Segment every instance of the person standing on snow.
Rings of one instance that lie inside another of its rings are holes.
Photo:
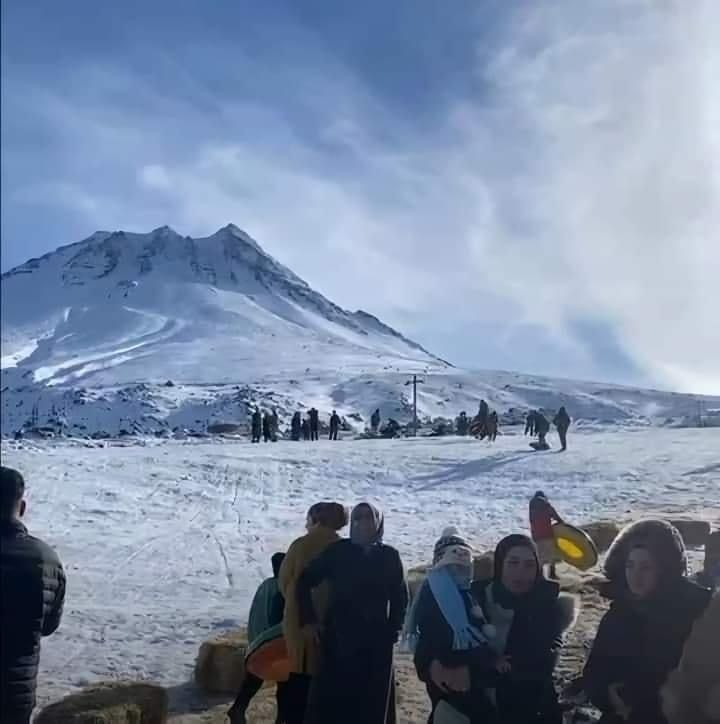
[[[271,442],[277,442],[279,429],[279,419],[277,409],[273,407],[272,413],[270,416],[270,424]]]
[[[283,629],[290,665],[290,675],[284,693],[284,700],[287,706],[287,724],[304,724],[309,691],[313,677],[317,674],[321,657],[321,643],[318,637],[305,635],[298,605],[297,588],[299,579],[306,567],[325,550],[340,539],[338,533],[348,522],[347,510],[341,505],[333,502],[318,502],[311,506],[307,514],[306,523],[307,533],[293,542],[289,548],[280,570],[278,578],[280,590],[285,599]],[[322,624],[325,620],[330,592],[328,585],[320,585],[313,592],[311,606],[316,620]]]
[[[558,412],[553,419],[553,423],[557,429],[561,444],[561,450],[564,451],[567,449],[567,433],[571,423],[571,419],[567,412],[565,407],[561,406]]]
[[[3,724],[28,724],[36,701],[37,678],[42,637],[50,636],[59,628],[65,599],[66,581],[64,571],[56,552],[42,541],[31,536],[21,520],[26,510],[24,479],[18,471],[2,466],[0,470],[0,581],[0,718]]]
[[[262,432],[262,416],[258,407],[255,407],[251,420],[252,436],[252,443],[259,443],[261,438]]]
[[[552,526],[554,522],[560,523],[564,522],[542,491],[537,491],[529,503],[529,519],[532,539],[537,547],[540,562],[541,566],[549,566],[548,577],[552,579],[557,579],[556,564],[562,560],[556,544]]]
[[[478,416],[478,420],[481,425],[486,424],[489,413],[489,407],[487,402],[483,399],[481,399],[479,407]]]
[[[565,632],[574,624],[576,605],[574,597],[561,593],[558,583],[544,578],[535,545],[526,535],[513,534],[501,540],[494,553],[493,579],[473,582],[471,589],[494,633],[489,643],[501,661],[496,668],[497,674],[487,683],[493,689],[500,724],[562,724],[562,714],[553,680],[553,673],[561,651]]]
[[[496,411],[492,411],[489,416],[486,425],[486,429],[487,435],[489,440],[494,442],[496,439],[498,431],[498,416]]]
[[[445,718],[464,716],[468,724],[496,724],[495,708],[488,690],[488,682],[499,674],[495,667],[502,659],[490,646],[491,631],[487,630],[485,617],[479,604],[471,592],[473,569],[472,548],[453,526],[444,530],[434,549],[432,568],[413,600],[403,632],[403,641],[414,654],[414,665],[419,678],[425,685],[432,704],[432,721],[440,721]]]
[[[271,560],[272,564],[273,576],[263,581],[255,593],[250,609],[247,628],[248,641],[250,644],[265,632],[282,621],[285,603],[283,596],[280,592],[277,578],[283,561],[285,557],[285,553],[275,553]],[[234,703],[228,713],[230,724],[246,724],[246,712],[251,701],[264,684],[263,680],[245,670],[241,687]],[[287,707],[283,698],[286,682],[278,682],[276,692],[277,711],[276,724],[284,724]]]
[[[374,412],[371,417],[371,430],[373,434],[377,434],[378,432],[381,420],[381,415],[378,407]]]
[[[534,437],[535,433],[535,419],[536,411],[532,410],[527,414],[525,427],[524,434]]]
[[[542,412],[536,411],[534,418],[535,432],[538,437],[538,445],[539,449],[548,450],[549,446],[546,440],[547,433],[549,432],[550,427],[550,423]]]
[[[310,441],[310,422],[309,417],[306,416],[302,422],[302,435],[304,441]]]
[[[610,583],[604,593],[613,601],[600,623],[583,675],[584,688],[593,704],[603,713],[601,724],[668,724],[662,712],[661,690],[668,677],[680,662],[684,646],[695,622],[703,614],[711,599],[710,592],[687,579],[687,552],[681,536],[675,527],[664,521],[647,519],[632,524],[617,536],[607,555],[603,567]],[[683,724],[690,724],[690,720],[682,718]]]
[[[466,436],[468,432],[469,425],[469,421],[465,411],[461,411],[456,421],[456,434],[459,436]]]
[[[319,440],[319,413],[317,409],[313,407],[309,410],[310,428],[310,436],[312,441],[316,441]]]
[[[269,412],[265,411],[262,418],[262,433],[263,441],[266,443],[270,441],[272,436],[272,432],[271,430],[272,426],[271,417]]]
[[[338,433],[341,420],[334,409],[330,418],[329,429],[329,439],[332,441],[336,441],[338,438]]]
[[[308,639],[321,641],[323,654],[317,676],[312,683],[304,724],[388,724],[396,722],[393,649],[402,627],[408,600],[408,593],[401,560],[397,550],[383,543],[383,515],[369,503],[361,503],[352,511],[350,538],[333,544],[307,566],[299,579],[296,592],[301,624]],[[329,585],[330,601],[324,621],[318,617],[312,604],[312,591],[322,585]]]
[[[301,420],[301,416],[300,412],[295,412],[292,419],[291,424],[291,440],[296,441],[300,440],[302,424]]]

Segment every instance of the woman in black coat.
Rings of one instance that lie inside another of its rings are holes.
[[[710,592],[688,581],[686,577],[687,560],[685,548],[679,532],[670,524],[660,520],[644,520],[629,526],[616,540],[606,558],[605,571],[610,583],[606,593],[613,602],[601,622],[584,673],[584,686],[592,701],[603,713],[602,724],[668,724],[661,711],[660,690],[666,678],[679,662],[684,644],[696,619],[702,614],[710,599]]]
[[[495,550],[493,580],[473,582],[472,591],[482,608],[486,619],[495,631],[491,644],[501,659],[497,666],[498,672],[490,679],[489,684],[493,691],[500,721],[504,724],[561,724],[562,716],[553,682],[553,674],[563,642],[563,636],[575,620],[575,598],[559,593],[559,586],[542,576],[536,548],[531,539],[523,535],[511,535],[501,541]]]
[[[305,723],[314,724],[395,724],[395,700],[393,662],[393,648],[403,624],[408,595],[400,556],[395,549],[382,543],[384,525],[382,514],[369,504],[363,502],[354,509],[351,516],[351,538],[334,543],[306,567],[297,584],[296,592],[300,619],[305,635],[320,638],[322,663],[311,687]],[[329,582],[330,600],[324,621],[315,621],[311,591],[325,581]]]

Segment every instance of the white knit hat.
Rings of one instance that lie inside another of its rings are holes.
[[[455,527],[450,526],[444,529],[442,534],[434,546],[433,567],[440,567],[450,565],[472,565],[472,558],[473,550],[471,546],[459,533]]]

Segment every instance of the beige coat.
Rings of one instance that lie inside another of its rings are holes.
[[[287,552],[279,573],[279,584],[280,590],[285,599],[283,629],[290,660],[291,672],[295,673],[313,675],[317,673],[320,653],[316,645],[304,640],[301,630],[296,595],[296,584],[306,565],[333,543],[340,539],[338,534],[328,528],[318,527],[293,542]],[[327,584],[323,584],[313,592],[313,600],[318,621],[322,621],[327,609],[329,594]]]
[[[670,724],[708,724],[720,722],[720,653],[720,594],[716,594],[701,618],[697,620],[686,643],[679,666],[669,677],[662,692],[663,708]]]

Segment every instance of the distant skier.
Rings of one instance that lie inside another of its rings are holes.
[[[552,528],[553,522],[563,523],[564,522],[547,498],[543,491],[537,491],[529,503],[529,519],[532,538],[537,547],[541,565],[549,567],[548,576],[552,579],[557,579],[556,564],[561,560]]]
[[[561,446],[561,450],[564,451],[567,449],[567,433],[571,423],[571,419],[567,412],[565,407],[561,406],[558,412],[553,419],[553,424],[556,426],[560,440]]]
[[[266,443],[270,441],[272,437],[272,427],[271,416],[269,412],[265,411],[263,415],[262,422],[262,431],[263,441]]]
[[[381,420],[381,416],[379,408],[374,411],[371,417],[371,430],[373,434],[377,434],[378,432]]]
[[[301,418],[301,414],[298,410],[293,416],[291,423],[291,440],[295,441],[299,441],[301,436],[302,422]]]
[[[527,414],[525,427],[524,434],[534,437],[535,433],[535,419],[536,411],[532,410]]]
[[[309,417],[305,417],[302,422],[302,435],[304,441],[309,441],[311,437],[311,429]]]
[[[259,443],[261,438],[262,430],[262,416],[259,409],[256,406],[251,418],[252,438],[252,443]]]
[[[489,416],[487,420],[486,426],[486,430],[487,436],[489,440],[494,442],[496,440],[498,429],[498,416],[496,411],[492,411]]]
[[[317,409],[313,407],[309,410],[310,432],[311,441],[315,441],[319,440],[319,413]]]
[[[462,411],[456,420],[456,434],[460,436],[466,436],[468,432],[469,425],[469,421],[465,411]]]
[[[341,420],[334,409],[330,418],[329,429],[329,439],[332,441],[336,441],[338,438],[338,433]]]
[[[537,449],[546,450],[550,448],[546,440],[547,433],[549,432],[550,427],[550,423],[542,412],[539,411],[535,413],[534,419],[535,427],[535,432],[538,438]]]

